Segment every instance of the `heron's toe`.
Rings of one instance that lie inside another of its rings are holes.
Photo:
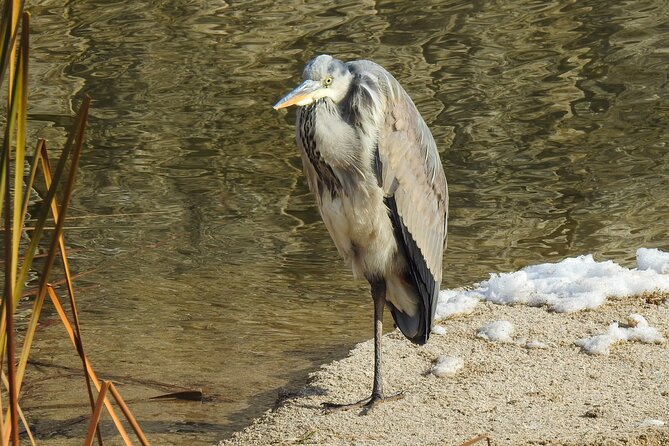
[[[361,407],[367,404],[371,399],[367,398],[354,403],[342,404],[338,403],[328,402],[321,403],[324,412],[328,413],[338,411],[347,410]]]
[[[325,402],[321,404],[324,412],[327,413],[344,410],[348,410],[363,407],[359,415],[366,415],[372,412],[376,406],[382,403],[390,401],[395,401],[404,398],[404,392],[399,392],[399,393],[386,397],[379,394],[374,394],[370,397],[354,403],[344,404]]]
[[[359,415],[367,415],[371,413],[379,404],[386,402],[399,400],[405,397],[403,391],[396,394],[386,397],[379,395],[374,395],[362,406],[363,408]]]

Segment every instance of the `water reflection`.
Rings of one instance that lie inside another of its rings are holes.
[[[218,0],[61,2],[45,0],[29,2],[34,24],[31,109],[32,131],[48,137],[56,149],[74,103],[87,91],[94,98],[88,148],[84,156],[68,238],[78,272],[94,270],[80,280],[79,304],[86,344],[99,373],[114,375],[153,442],[160,444],[211,444],[272,404],[278,387],[303,380],[306,372],[371,335],[371,304],[365,284],[352,282],[319,219],[301,173],[293,138],[293,114],[274,113],[270,105],[297,82],[305,61],[324,51],[345,59],[372,58],[392,71],[413,97],[439,143],[451,191],[449,249],[445,259],[445,287],[458,287],[487,277],[488,273],[589,252],[629,264],[638,246],[668,247],[665,222],[669,216],[667,133],[669,127],[667,6],[651,0],[612,4],[607,1],[554,2],[521,0],[499,4],[459,0],[420,2],[223,2]],[[47,313],[35,358],[45,364],[33,369],[34,382],[26,390],[25,410],[32,415],[44,443],[80,444],[85,422],[58,429],[51,423],[86,413],[79,379],[57,367],[77,367],[77,361],[53,315]],[[206,390],[210,403],[157,402],[146,399],[165,391],[148,380]],[[64,411],[45,406],[44,394],[70,408]]]

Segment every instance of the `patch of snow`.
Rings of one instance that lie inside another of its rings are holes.
[[[541,341],[537,340],[534,340],[527,342],[525,346],[528,349],[547,349],[548,345]]]
[[[639,423],[639,427],[663,427],[665,424],[665,422],[661,420],[655,419],[646,419]]]
[[[638,270],[651,270],[661,274],[669,274],[669,253],[661,251],[657,249],[639,248],[636,253],[637,263]]]
[[[446,331],[445,327],[438,325],[434,325],[432,328],[431,332],[434,334],[439,335],[443,335],[447,332]]]
[[[457,357],[443,356],[439,356],[435,364],[431,369],[431,373],[438,377],[442,377],[453,376],[460,370],[464,367],[464,362],[461,358]]]
[[[478,294],[466,291],[458,290],[440,290],[439,297],[435,314],[435,320],[438,321],[459,315],[472,313],[479,302]]]
[[[655,328],[650,326],[644,317],[638,314],[633,314],[628,317],[628,327],[620,327],[618,321],[610,324],[606,333],[578,340],[576,344],[582,347],[588,354],[595,355],[595,354],[606,355],[610,354],[610,347],[617,342],[626,341],[637,341],[645,343],[663,343],[665,340],[661,333]]]
[[[490,323],[479,329],[478,336],[493,342],[512,342],[511,334],[512,334],[514,328],[512,322],[501,320]]]
[[[556,312],[572,312],[587,309],[593,309],[603,304],[607,298],[621,298],[653,291],[669,291],[669,274],[659,274],[656,269],[663,270],[666,265],[661,262],[669,261],[669,254],[658,250],[647,250],[639,249],[638,254],[640,264],[649,269],[627,269],[612,261],[596,262],[591,254],[572,258],[568,258],[558,263],[546,263],[526,267],[514,273],[492,273],[489,280],[479,283],[474,290],[462,292],[458,294],[460,300],[479,298],[495,303],[504,305],[523,304],[534,306],[546,305]],[[453,306],[457,300],[453,296],[445,300],[445,306],[453,298]]]

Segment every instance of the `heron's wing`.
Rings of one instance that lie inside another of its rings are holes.
[[[385,112],[378,137],[378,158],[381,183],[396,231],[398,242],[403,245],[412,276],[420,295],[425,325],[425,341],[428,336],[437,301],[442,274],[442,258],[446,240],[448,203],[447,183],[434,139],[425,123],[410,98],[395,79],[389,76],[386,98]]]

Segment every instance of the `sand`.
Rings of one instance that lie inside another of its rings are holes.
[[[396,331],[383,338],[384,380],[386,393],[405,392],[405,399],[380,405],[368,416],[360,416],[358,410],[323,413],[320,406],[324,401],[353,402],[367,396],[371,388],[373,349],[372,341],[361,343],[352,350],[347,358],[325,365],[312,375],[309,384],[282,399],[278,407],[219,445],[287,445],[308,444],[333,445],[460,445],[478,435],[488,435],[493,446],[510,445],[669,445],[669,343],[622,342],[612,346],[609,355],[588,355],[575,341],[603,333],[612,322],[625,322],[632,313],[640,314],[665,337],[669,339],[669,308],[663,296],[651,299],[639,296],[609,302],[595,310],[572,313],[555,313],[543,308],[520,305],[508,306],[486,303],[479,304],[472,314],[441,321],[445,334],[434,334],[426,346],[413,346]],[[514,324],[510,342],[492,342],[478,336],[478,329],[500,319]],[[465,365],[453,375],[435,376],[430,370],[440,356],[461,358]],[[483,440],[476,445],[488,444]]]

